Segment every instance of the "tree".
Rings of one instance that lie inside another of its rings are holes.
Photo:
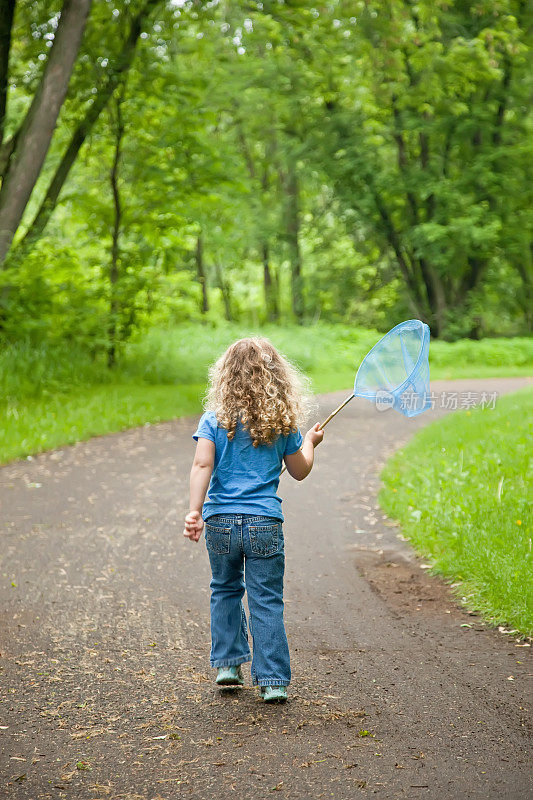
[[[95,97],[71,136],[70,141],[54,173],[45,196],[34,219],[28,228],[19,246],[17,254],[19,258],[23,258],[42,234],[57,203],[61,191],[85,141],[116,90],[120,86],[132,64],[137,43],[144,24],[151,10],[161,2],[161,0],[146,0],[131,21],[128,32],[123,41],[119,53],[109,66],[106,76]]]
[[[341,55],[327,70],[322,62],[315,64],[315,79],[324,96],[323,125],[319,137],[325,166],[345,207],[354,210],[359,224],[371,232],[400,272],[413,312],[430,322],[436,335],[444,335],[452,321],[462,319],[462,332],[478,335],[473,307],[495,258],[510,239],[502,221],[511,207],[517,211],[530,191],[527,149],[515,147],[516,137],[527,136],[527,117],[521,112],[525,104],[524,2],[480,3],[474,16],[469,7],[399,1],[387,4],[365,3],[356,19],[335,9],[337,37],[349,42],[341,49],[330,42],[327,52]],[[508,188],[511,173],[516,191],[510,194]]]
[[[115,365],[117,340],[119,336],[119,323],[120,303],[118,295],[118,285],[120,277],[120,239],[122,219],[122,204],[119,186],[119,172],[122,146],[125,129],[122,112],[122,105],[124,98],[124,90],[117,95],[114,107],[115,112],[113,121],[114,131],[114,148],[112,164],[110,172],[110,182],[113,199],[113,221],[109,271],[110,291],[108,365],[111,367]]]
[[[4,142],[5,117],[6,115],[7,99],[9,64],[9,58],[11,46],[12,30],[15,6],[16,0],[7,0],[0,6],[0,152]]]
[[[305,0],[256,4],[152,0],[94,0],[49,149],[0,275],[3,335],[17,330],[81,332],[113,362],[119,355],[118,345],[140,326],[192,319],[340,320],[386,327],[410,314],[430,322],[433,334],[452,338],[502,330],[511,334],[532,325],[531,234],[532,179],[530,94],[533,80],[527,69],[525,4],[520,0],[482,0],[474,4],[403,0],[387,2],[333,0],[318,6]],[[1,127],[0,163],[11,165],[21,127],[46,72],[62,0],[6,0],[0,16],[0,111],[7,52],[11,48],[8,110]],[[33,18],[25,27],[23,11]]]
[[[13,149],[7,161],[0,191],[0,265],[4,262],[14,236],[19,226],[33,189],[42,169],[52,138],[59,113],[64,101],[90,8],[91,0],[65,0],[48,60],[40,84],[16,137]],[[0,96],[2,100],[0,124],[2,131],[5,114],[7,46],[9,39],[14,5],[7,3],[2,25],[3,31],[3,82],[0,86]]]

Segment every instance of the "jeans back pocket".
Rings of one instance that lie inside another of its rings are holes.
[[[283,543],[282,528],[281,522],[275,523],[255,525],[249,525],[250,546],[253,553],[257,555],[264,556],[272,555],[278,552]]]
[[[230,552],[231,534],[231,527],[218,525],[213,525],[206,521],[205,526],[206,546],[211,552],[219,554],[226,554]]]

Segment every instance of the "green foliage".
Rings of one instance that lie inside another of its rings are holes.
[[[482,366],[496,373],[498,368],[513,367],[523,367],[531,370],[533,363],[533,339],[516,337],[512,339],[486,339],[475,343],[470,340],[462,340],[451,343],[433,341],[430,350],[430,367],[436,366],[440,370],[451,369],[453,374]]]
[[[43,343],[35,344],[27,340],[17,342],[4,349],[0,355],[0,394],[3,403],[11,404],[21,400],[62,395],[69,391],[81,391],[83,387],[93,384],[106,384],[113,381],[113,374],[106,366],[102,358],[95,359],[83,348],[61,341],[54,345]]]
[[[118,365],[112,369],[108,367],[103,353],[92,352],[80,344],[66,342],[61,336],[56,343],[19,341],[4,348],[0,354],[0,396],[14,401],[62,393],[88,385],[117,383],[167,385],[204,384],[208,368],[232,341],[247,335],[265,335],[309,377],[316,393],[350,388],[361,360],[381,336],[377,330],[320,322],[308,327],[267,325],[257,326],[218,322],[209,324],[191,324],[162,328],[151,328],[125,345]],[[432,379],[490,375],[530,374],[533,370],[533,339],[511,339],[463,340],[452,343],[433,341],[430,348],[430,366]]]
[[[386,11],[378,4],[361,3],[357,19],[338,18],[337,32],[346,42],[327,54],[339,53],[328,76],[331,88],[326,129],[317,129],[316,138],[328,160],[327,169],[345,207],[353,210],[355,224],[363,225],[400,268],[408,295],[418,315],[430,320],[435,333],[446,334],[454,324],[458,335],[468,334],[481,324],[470,307],[477,301],[485,302],[483,285],[498,256],[506,252],[507,280],[522,269],[517,259],[509,258],[508,242],[517,235],[516,220],[524,221],[525,196],[531,196],[531,161],[526,140],[531,121],[519,111],[527,104],[525,86],[531,83],[525,66],[524,5],[512,2],[476,8],[476,14],[440,4],[392,2]],[[529,262],[530,220],[528,233],[522,228],[522,258]],[[357,81],[346,80],[349,71],[357,71]],[[509,195],[509,176],[518,193]]]
[[[225,317],[245,325],[292,320],[295,286],[302,286],[302,321],[345,322],[384,330],[403,319],[417,315],[431,323],[433,334],[449,339],[526,333],[532,326],[533,288],[531,249],[531,75],[527,70],[525,5],[515,0],[471,6],[398,0],[388,4],[335,1],[318,9],[310,3],[264,5],[174,4],[161,1],[147,21],[123,85],[99,117],[70,174],[44,235],[19,264],[0,277],[0,337],[5,341],[70,339],[104,355],[150,328]],[[73,131],[115,67],[130,21],[141,6],[140,2],[94,0],[81,50],[45,167],[35,190],[22,227],[29,226]],[[60,4],[30,3],[17,3],[6,133],[16,131],[39,83]],[[125,127],[118,160],[119,222],[109,177],[116,149],[118,99]],[[195,251],[201,233],[209,311],[202,316],[201,279]],[[114,225],[118,224],[117,275],[112,279],[111,254]],[[302,278],[292,281],[297,257],[302,263]]]
[[[319,323],[313,326],[249,326],[224,323],[206,325],[193,324],[149,330],[126,344],[117,365],[110,369],[103,352],[90,352],[83,344],[66,342],[62,339],[54,343],[17,342],[3,349],[0,356],[0,461],[22,456],[98,434],[200,411],[208,367],[232,341],[246,335],[265,335],[309,377],[314,392],[349,391],[362,358],[381,336],[377,331],[353,326]],[[533,371],[532,340],[496,340],[433,343],[430,352],[432,378],[444,378],[528,374]]]
[[[531,528],[531,512],[533,497],[531,493],[533,390],[527,389],[511,396],[499,397],[495,407],[455,413],[420,431],[404,449],[396,453],[386,466],[382,475],[385,487],[380,496],[380,502],[387,513],[401,522],[403,532],[417,549],[433,563],[433,570],[460,584],[455,591],[468,608],[479,612],[493,624],[508,625],[526,635],[533,635],[533,604]]]
[[[94,436],[194,413],[199,409],[202,386],[149,386],[110,383],[104,386],[80,386],[65,394],[50,395],[28,400],[24,403],[4,402],[0,407],[0,462],[84,440]]]

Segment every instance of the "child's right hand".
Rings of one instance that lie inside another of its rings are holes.
[[[324,431],[320,429],[320,423],[317,422],[306,434],[306,438],[308,438],[312,443],[314,448],[323,441]]]
[[[185,527],[183,533],[183,535],[193,541],[198,542],[204,527],[204,522],[199,511],[190,511],[185,518]]]

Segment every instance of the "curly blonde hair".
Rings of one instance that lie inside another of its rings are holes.
[[[279,435],[287,435],[295,430],[306,418],[311,407],[308,379],[264,337],[249,337],[235,341],[209,370],[210,383],[206,398],[206,409],[214,411],[218,422],[227,432],[228,439],[233,439],[239,418],[251,437],[254,447],[274,442]]]

